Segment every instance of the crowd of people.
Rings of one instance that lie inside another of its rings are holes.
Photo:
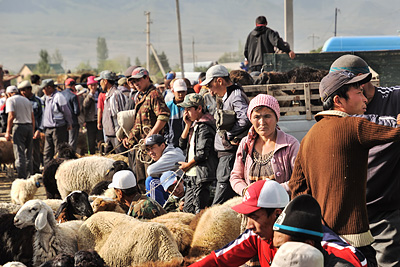
[[[108,70],[102,71],[98,77],[90,76],[82,87],[69,77],[65,82],[65,90],[59,91],[52,79],[44,79],[38,87],[36,76],[15,86],[7,86],[4,113],[9,115],[6,121],[5,138],[13,141],[18,177],[25,177],[39,171],[40,159],[37,142],[41,131],[45,137],[43,165],[53,158],[60,143],[67,142],[76,150],[78,131],[83,125],[87,128],[88,154],[96,153],[96,140],[104,140],[108,146],[106,152],[121,153],[128,157],[130,170],[119,171],[114,176],[109,188],[114,188],[117,199],[127,214],[140,219],[150,219],[168,212],[187,212],[196,214],[210,206],[223,203],[236,196],[242,196],[242,203],[232,208],[242,216],[243,234],[231,243],[207,256],[192,266],[239,266],[246,263],[250,266],[291,266],[289,260],[305,261],[303,266],[392,266],[399,264],[400,240],[400,207],[398,173],[400,131],[396,118],[400,111],[399,88],[378,88],[371,84],[371,74],[367,63],[355,55],[343,55],[333,62],[329,74],[322,79],[319,90],[324,110],[315,115],[316,122],[301,142],[279,128],[280,108],[278,101],[272,95],[260,94],[249,101],[241,85],[231,82],[228,69],[221,65],[212,66],[200,76],[198,85],[194,86],[189,80],[176,78],[173,72],[167,73],[163,87],[157,87],[153,82],[148,71],[142,67],[130,67],[122,78]],[[265,16],[256,19],[256,28],[250,33],[246,43],[245,55],[249,64],[249,71],[261,71],[260,55],[277,47],[294,59],[294,53],[275,31],[268,28]],[[263,50],[258,51],[257,37],[268,43]]]

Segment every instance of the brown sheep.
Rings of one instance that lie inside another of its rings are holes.
[[[101,211],[112,211],[120,213],[125,213],[125,212],[117,201],[113,199],[107,198],[97,197],[92,203],[92,208],[94,213]]]
[[[241,85],[242,86],[249,85],[253,85],[254,83],[254,81],[250,74],[248,72],[241,70],[232,70],[229,74],[230,78],[232,81],[233,82]]]

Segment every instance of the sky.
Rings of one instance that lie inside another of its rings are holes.
[[[37,63],[39,59],[39,50],[46,49],[51,55],[58,48],[64,59],[63,68],[73,70],[79,63],[89,61],[92,67],[97,67],[96,50],[96,41],[99,36],[106,38],[110,59],[121,57],[130,57],[133,64],[137,56],[143,63],[146,59],[146,20],[145,11],[150,12],[150,41],[158,53],[165,52],[171,67],[179,63],[179,50],[175,0],[155,0],[137,1],[115,0],[111,1],[101,0],[0,0],[0,64],[11,71],[18,72],[24,63]],[[193,62],[193,40],[195,61],[215,61],[225,52],[236,52],[241,42],[244,46],[248,33],[254,28],[255,18],[261,14],[268,18],[268,26],[277,31],[284,37],[284,0],[180,0],[181,23],[184,55],[184,63]],[[396,0],[330,0],[294,0],[294,44],[291,44],[297,54],[322,46],[325,41],[333,36],[335,8],[339,9],[338,15],[337,36],[394,35],[398,35],[400,28],[400,2]]]

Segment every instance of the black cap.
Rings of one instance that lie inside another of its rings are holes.
[[[300,195],[292,200],[285,208],[274,224],[273,230],[292,236],[302,238],[314,240],[320,242],[323,236],[323,231],[321,219],[321,209],[318,202],[310,195]]]
[[[349,84],[357,83],[364,84],[370,81],[372,77],[371,73],[362,74],[357,76],[352,73],[348,71],[335,71],[337,72],[332,72],[325,76],[321,81],[319,87],[319,91],[322,101],[324,101],[330,96],[344,85]]]
[[[165,140],[163,136],[159,134],[154,134],[152,135],[147,138],[146,137],[145,145],[148,146],[156,144],[160,144],[159,145],[165,142]]]

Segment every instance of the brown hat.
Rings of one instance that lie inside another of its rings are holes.
[[[319,90],[320,96],[322,101],[324,101],[344,85],[357,83],[364,84],[371,80],[372,74],[370,73],[359,75],[357,76],[352,73],[348,71],[335,71],[337,72],[332,72],[325,76],[321,81],[319,86]]]

